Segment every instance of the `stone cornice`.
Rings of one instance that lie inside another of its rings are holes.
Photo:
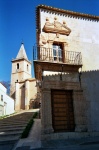
[[[17,82],[14,83],[20,83],[18,84],[22,83],[25,83],[27,81],[32,82],[37,80],[34,78],[28,78],[30,79],[25,79],[21,81]]]
[[[21,58],[12,59],[11,63],[12,62],[17,62],[25,60],[26,61],[31,64],[31,61],[27,60],[27,59],[23,57]]]
[[[81,13],[75,12],[61,9],[57,8],[44,5],[38,5],[36,9],[36,31],[37,37],[36,35],[37,39],[37,43],[39,40],[39,34],[41,30],[40,27],[41,27],[40,22],[40,10],[43,10],[44,11],[53,13],[62,15],[67,16],[71,18],[71,17],[75,18],[88,20],[91,21],[97,21],[98,23],[99,19],[99,16],[97,16]]]
[[[38,7],[37,5],[37,10],[40,9],[44,9],[44,10],[53,12],[53,11],[59,14],[69,15],[69,16],[81,18],[85,18],[86,19],[99,21],[99,16],[96,16],[82,13],[75,12],[67,10],[65,10],[57,8],[44,5],[39,5]]]

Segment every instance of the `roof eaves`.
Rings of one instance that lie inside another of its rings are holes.
[[[44,5],[38,5],[37,8],[38,9],[42,8],[40,9],[46,9],[50,11],[55,11],[60,14],[61,13],[67,15],[65,14],[75,17],[83,18],[87,19],[99,21],[99,16],[96,16],[82,13],[70,11],[69,10],[65,10],[53,7]]]

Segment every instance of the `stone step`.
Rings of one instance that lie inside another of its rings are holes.
[[[27,115],[14,117],[9,117],[1,119],[1,120],[5,120],[16,119],[27,119],[34,116],[32,115],[34,114],[30,115],[26,116]]]
[[[22,115],[10,116],[6,118],[0,119],[3,120],[16,119],[21,119],[19,118],[23,119],[21,118],[28,119],[29,117],[33,117],[33,113],[28,115],[26,114]]]
[[[23,131],[25,129],[25,125],[24,127],[17,127],[13,128],[15,127],[9,128],[2,128],[1,127],[0,132],[5,132],[18,131]]]
[[[20,116],[16,118],[17,117],[10,117],[1,119],[0,121],[5,120],[16,120],[25,119],[23,120],[33,117],[33,115],[27,116],[27,118],[24,114],[24,116]]]
[[[17,125],[15,124],[10,126],[8,125],[2,126],[4,125],[0,126],[0,130],[3,129],[8,129],[6,128],[12,129],[10,128],[15,128],[15,129],[19,127],[26,127],[27,124],[22,125],[20,124]]]
[[[27,125],[28,123],[29,122],[23,123],[19,122],[21,123],[8,123],[10,124],[4,123],[0,124],[0,128],[4,127],[4,128],[8,127],[7,128],[11,126],[15,127],[16,126],[23,126],[23,127]]]
[[[13,122],[9,123],[0,123],[0,127],[1,126],[13,125],[11,126],[15,125],[19,125],[24,124],[25,125],[29,122],[23,122],[25,123],[19,122]]]
[[[1,120],[0,121],[0,145],[5,145],[3,144],[8,145],[11,143],[15,144],[20,138],[23,132],[23,131],[31,118],[33,117],[33,112],[31,113],[25,112],[27,113],[24,113],[8,117],[9,118],[5,118]]]
[[[22,125],[14,125],[12,126],[8,125],[4,126],[0,126],[0,132],[2,128],[3,130],[6,129],[4,130],[14,128],[16,131],[16,128],[25,128],[27,126],[24,124]]]
[[[17,137],[17,135],[15,136],[4,137],[0,138],[0,145],[13,143],[17,142],[20,138],[19,134]]]
[[[8,118],[4,119],[0,119],[0,122],[4,121],[8,121],[12,120],[13,121],[18,120],[16,121],[21,120],[25,121],[28,120],[34,116],[28,116],[30,117],[25,118],[27,117],[22,118],[24,117],[20,118],[10,118],[6,119]]]
[[[24,121],[22,120],[20,120],[16,121],[16,120],[4,121],[0,122],[0,124],[4,123],[4,124],[8,123],[6,124],[13,123],[18,123],[16,122],[20,123],[24,123],[29,122],[30,119]]]
[[[33,116],[33,115],[29,116],[25,117],[27,116],[24,116],[15,118],[17,117],[11,117],[0,119],[3,120],[8,120],[12,119],[13,120],[18,119],[16,120],[21,119],[27,119]]]
[[[24,130],[18,131],[5,132],[0,132],[0,138],[1,140],[3,136],[4,137],[14,136],[18,135],[16,136],[21,136],[21,135],[23,131]]]

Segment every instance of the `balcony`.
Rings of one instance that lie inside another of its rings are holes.
[[[78,69],[82,67],[82,59],[81,54],[80,52],[68,51],[60,49],[59,46],[55,46],[57,45],[53,46],[53,49],[49,48],[39,47],[33,47],[33,53],[34,67],[36,80],[37,79],[41,81],[42,79],[43,70],[44,71],[59,72],[63,72],[68,73],[73,72],[71,73],[77,72],[80,70]]]
[[[82,65],[82,59],[81,52],[68,51],[59,49],[40,47],[33,47],[33,60],[36,61],[46,62],[57,63],[67,64],[70,65],[68,64],[73,65]]]

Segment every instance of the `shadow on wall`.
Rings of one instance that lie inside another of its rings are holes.
[[[88,127],[88,131],[98,131],[99,133],[99,70],[95,70],[97,71],[91,71],[81,72],[80,77],[79,79],[79,75],[78,73],[74,73],[62,74],[62,82],[79,83],[80,83],[81,80],[81,91],[83,91],[83,94],[84,98],[79,100],[78,102],[77,100],[76,106],[78,106],[78,110],[81,106],[81,113],[82,111],[86,113],[87,114],[85,114],[88,119],[84,121],[87,122]],[[51,82],[53,81],[57,83],[57,81],[60,81],[61,82],[59,73],[58,75],[44,76],[45,83],[47,81]],[[48,85],[46,84],[46,86],[50,86]],[[80,95],[79,96],[80,98]]]
[[[24,111],[25,107],[25,84],[23,84],[20,89],[21,89],[21,98],[20,109],[23,109]]]
[[[99,101],[99,71],[98,70],[96,71],[92,71],[82,72],[81,77],[81,85],[84,91],[86,90],[87,94],[92,97],[90,97],[91,100],[94,99],[94,101]]]
[[[89,118],[89,126],[90,126],[89,128],[93,131],[99,131],[99,118],[98,120],[99,112],[99,70],[95,70],[97,71],[90,71],[82,72],[81,77],[81,86],[83,90],[83,92],[87,102],[88,102],[88,108],[87,112],[89,116],[90,120]]]
[[[14,100],[15,98],[15,91],[11,96]]]

